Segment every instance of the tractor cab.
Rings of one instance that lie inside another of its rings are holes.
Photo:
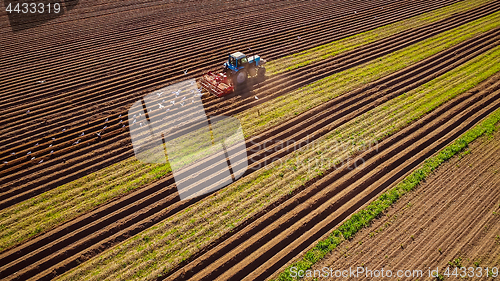
[[[229,69],[234,72],[237,72],[242,69],[248,64],[248,60],[245,54],[244,54],[240,52],[236,52],[234,53],[229,55],[229,57],[228,61],[224,64],[225,68]]]

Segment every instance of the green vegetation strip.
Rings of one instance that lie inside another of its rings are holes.
[[[293,266],[294,272],[310,269],[313,265],[322,259],[346,239],[350,239],[359,231],[364,227],[368,227],[373,220],[380,215],[399,199],[407,193],[413,190],[437,168],[444,162],[448,160],[468,146],[471,142],[484,135],[491,135],[496,129],[496,125],[500,120],[500,109],[497,110],[481,123],[465,133],[453,143],[442,150],[435,156],[430,158],[423,163],[422,167],[416,170],[407,177],[395,187],[385,192],[376,200],[371,203],[365,208],[353,215],[337,229],[332,232],[327,238],[319,242],[310,250],[305,253],[302,259],[289,266],[286,270],[279,274],[276,280],[283,281],[300,279],[297,277],[292,277],[291,272]]]
[[[170,165],[142,164],[132,158],[104,169],[98,172],[69,183],[3,210],[0,214],[0,251],[20,244],[36,234],[47,231],[59,225],[129,192],[154,181],[171,172]],[[500,25],[499,12],[489,16],[454,29],[399,51],[393,54],[385,56],[381,59],[329,77],[274,100],[270,101],[237,116],[241,123],[246,137],[252,136],[326,101],[396,71],[445,49]]]
[[[257,106],[236,115],[243,125],[245,136],[251,136],[270,128],[325,102],[402,69],[467,40],[490,30],[500,27],[500,11],[490,15],[442,33],[390,54],[382,57],[375,61],[369,62],[364,64],[330,76]]]
[[[300,150],[237,182],[232,184],[186,209],[99,255],[62,276],[62,280],[98,280],[105,277],[118,280],[152,280],[165,273],[187,258],[234,228],[247,218],[255,214],[276,201],[284,195],[294,191],[310,179],[320,175],[333,164],[344,163],[352,156],[372,145],[376,145],[376,141],[397,131],[447,101],[467,91],[500,70],[500,47],[496,47],[453,70],[352,120]]]
[[[318,61],[333,57],[343,52],[349,51],[354,49],[394,35],[403,31],[421,27],[450,17],[457,13],[468,11],[492,1],[490,0],[468,0],[457,3],[417,16],[362,33],[358,34],[291,55],[271,61],[266,66],[268,74],[274,75],[302,67]]]

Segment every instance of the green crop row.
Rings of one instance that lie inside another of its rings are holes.
[[[327,238],[317,243],[311,250],[307,251],[299,261],[295,262],[286,268],[275,280],[283,281],[300,279],[292,276],[290,271],[292,267],[297,270],[305,270],[309,269],[315,264],[322,259],[345,240],[351,238],[364,227],[368,227],[373,220],[380,215],[398,200],[407,193],[413,190],[435,170],[444,162],[448,160],[460,152],[476,139],[484,135],[491,135],[497,128],[497,124],[500,120],[500,110],[497,110],[481,123],[468,131],[450,145],[446,147],[433,157],[425,161],[421,167],[413,172],[395,187],[382,194],[380,197],[371,203],[365,208],[354,214],[345,222],[340,226],[329,234]]]
[[[323,163],[334,163],[348,159],[366,148],[366,144],[392,134],[447,101],[468,90],[500,70],[500,66],[497,62],[500,57],[500,47],[496,47],[453,70],[352,120],[300,150],[295,152],[259,171],[229,186],[150,228],[119,245],[94,258],[62,276],[62,280],[97,280],[106,277],[122,280],[151,280],[167,272],[184,260],[234,228],[247,218],[261,211],[278,200],[283,196],[295,190],[311,179],[320,176],[329,167],[315,166],[318,157],[324,159]],[[338,145],[342,146],[342,150],[331,149]]]

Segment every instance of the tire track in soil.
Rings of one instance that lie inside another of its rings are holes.
[[[324,189],[302,202],[286,202],[276,209],[285,209],[280,215],[273,211],[260,218],[240,233],[219,246],[200,260],[194,262],[196,269],[188,268],[169,279],[185,279],[190,276],[195,280],[260,280],[269,276],[343,220],[375,196],[392,185],[437,151],[447,145],[489,114],[500,107],[500,91],[497,83],[493,92],[489,90],[479,92],[457,106],[443,114],[436,119],[424,118],[425,122],[419,122],[411,126],[415,131],[389,148],[384,147],[385,140],[382,144],[382,151],[375,157],[366,161],[360,171],[349,171],[340,179],[336,176],[329,175],[318,183]],[[404,131],[389,139],[397,138]],[[305,189],[304,193],[311,192]],[[205,267],[201,267],[202,261]]]
[[[26,116],[25,111],[26,106],[21,110],[12,113],[12,121],[19,122],[17,123],[18,128],[22,128],[23,134],[18,134],[15,136],[18,140],[17,142],[13,142],[9,138],[9,142],[0,142],[0,145],[7,145],[6,148],[12,147],[14,144],[27,137],[34,137],[33,134],[36,133],[35,137],[47,132],[47,130],[52,131],[57,127],[61,128],[64,124],[68,124],[71,122],[76,122],[82,125],[82,120],[92,116],[91,112],[75,112],[75,103],[78,99],[75,100],[74,94],[66,93],[63,95],[67,97],[71,95],[71,100],[62,100],[67,107],[63,107],[60,100],[58,101],[54,100],[48,101],[41,100],[42,106],[44,115],[43,116],[35,115],[32,111],[31,116]],[[109,81],[107,81],[107,85],[104,86],[108,88],[106,91],[100,91],[99,96],[94,92],[89,92],[86,96],[92,97],[92,100],[80,98],[80,104],[87,106],[88,103],[94,101],[98,101],[102,104],[113,101],[113,108],[124,106],[123,104],[117,104],[115,100],[120,100],[119,98],[123,96],[123,91],[124,83],[116,83],[115,87],[117,90],[119,87],[119,94],[114,96],[110,94],[110,88]],[[49,119],[53,123],[50,127],[44,126],[37,129],[38,125],[35,123],[30,127],[26,127],[25,124],[30,122],[35,122],[35,119],[41,120]],[[65,123],[54,124],[55,119],[50,117],[50,108],[54,109],[53,110],[53,114],[61,115],[56,119]],[[68,120],[67,116],[60,113],[63,108],[69,113],[74,117]],[[180,65],[178,71],[179,74],[186,66],[179,63]],[[138,76],[136,69],[134,69],[133,76]],[[351,34],[343,32],[341,35],[335,35],[338,37],[344,36],[342,34]],[[134,90],[137,94],[137,85],[135,85]],[[86,128],[81,127],[79,131],[80,131]],[[223,59],[223,57],[217,59],[217,61]],[[36,112],[40,112],[35,109],[31,108]],[[282,39],[279,44],[284,43]],[[267,46],[268,49],[273,49],[269,46]],[[53,95],[49,95],[50,96],[53,100]],[[307,39],[310,40],[318,40],[316,39]],[[311,46],[309,41],[308,47]],[[185,76],[181,75],[177,78]],[[12,123],[10,128],[12,131]],[[321,40],[325,41],[326,38]],[[51,105],[49,108],[46,106]],[[91,86],[95,88],[97,86]],[[122,112],[123,115],[126,112]],[[307,36],[313,38],[315,37]],[[215,61],[211,64],[215,63]]]
[[[59,254],[59,258],[47,257],[42,261],[46,264],[51,264],[63,260],[61,263],[66,263],[62,268],[59,264],[59,269],[64,271],[92,255],[100,251],[105,247],[122,240],[157,222],[165,218],[195,201],[180,202],[174,203],[178,198],[173,185],[163,190],[155,191],[146,189],[141,192],[146,194],[136,206],[129,206],[130,202],[139,201],[138,193],[127,196],[122,200],[101,208],[101,212],[94,212],[62,226],[46,235],[37,238],[1,255],[1,260],[5,261],[23,257],[22,261],[15,262],[36,263],[37,267],[42,262],[35,262],[40,257],[46,257],[48,253],[54,253],[66,245],[70,245],[71,250],[67,248],[59,252],[64,253],[65,259]],[[445,68],[441,66],[453,61],[458,65],[484,51],[482,44],[488,44],[488,37],[476,38],[458,46],[469,51],[468,57],[461,59],[455,55],[456,48],[452,48],[423,62],[391,76],[392,81],[388,78],[380,80],[378,85],[374,83],[373,87],[377,87],[385,83],[389,88],[384,93],[392,92],[397,89],[401,93],[422,84],[431,78],[423,79],[414,73],[421,73],[421,77],[428,75],[435,77],[437,69],[442,69],[443,73],[453,67],[449,65]],[[369,104],[359,111],[360,114],[388,99],[383,94],[379,94],[375,103]],[[338,101],[333,100],[321,108],[325,110]],[[78,252],[77,258],[68,259],[68,254]],[[494,37],[495,33],[490,32],[491,43],[499,40]],[[96,221],[98,215],[102,217],[95,225],[88,225],[91,221]],[[69,233],[79,226],[84,230],[76,230],[80,234]],[[109,226],[109,228],[96,233],[98,227]],[[161,181],[160,188],[172,183]],[[85,241],[84,237],[91,234],[95,235]],[[112,212],[123,206],[125,210],[120,210],[113,213]],[[100,244],[96,244],[95,239],[104,241]],[[123,218],[110,225],[116,218]],[[429,72],[422,72],[422,68],[427,68]],[[51,248],[42,246],[51,243]],[[127,221],[132,225],[126,229]],[[31,254],[30,258],[24,257],[25,254]],[[310,116],[316,116],[311,110]],[[297,128],[304,128],[301,123]],[[359,107],[362,103],[354,103]],[[79,238],[83,238],[79,242],[75,244]],[[399,88],[391,87],[398,84]],[[371,92],[364,95],[372,96]],[[288,133],[284,136],[289,136],[293,133]],[[86,248],[93,244],[90,250]],[[4,267],[1,272],[7,272]],[[435,67],[430,69],[429,64]],[[477,53],[471,54],[475,49]],[[358,94],[365,91],[359,90]],[[272,146],[267,151],[273,150]],[[476,45],[476,49],[470,48]],[[406,77],[406,81],[400,81]],[[413,81],[420,79],[418,83]],[[50,272],[56,272],[51,268]],[[142,214],[137,212],[142,210]],[[83,252],[78,253],[79,249]],[[15,266],[11,263],[10,267]],[[161,210],[163,212],[155,213]],[[19,265],[18,269],[23,267]]]
[[[495,235],[500,229],[500,218],[491,213],[498,210],[500,195],[497,188],[500,178],[494,170],[500,168],[500,150],[499,133],[495,133],[493,140],[478,140],[471,144],[468,149],[471,153],[462,158],[457,156],[445,163],[425,182],[414,191],[408,194],[381,218],[375,220],[369,228],[362,231],[351,241],[346,241],[342,248],[350,248],[344,252],[335,251],[313,269],[329,266],[335,268],[345,268],[362,265],[372,268],[390,267],[394,269],[424,269],[448,266],[447,262],[461,256],[463,266],[473,266],[473,261],[481,260],[481,267],[499,265],[495,259],[500,252],[500,245],[495,242]],[[384,229],[381,234],[369,238],[369,234],[380,228]],[[412,202],[411,207],[405,202]],[[401,243],[404,247],[400,248]]]
[[[25,177],[29,175],[34,176],[37,172],[48,166],[52,166],[52,169],[56,169],[52,162],[47,162],[41,165],[36,165],[34,169],[25,170],[27,166],[32,166],[41,159],[48,160],[57,157],[67,156],[67,158],[72,158],[84,155],[93,150],[102,148],[109,143],[114,144],[117,150],[114,155],[120,153],[124,156],[119,159],[125,158],[124,155],[132,156],[130,149],[128,154],[123,152],[127,150],[121,145],[116,144],[122,134],[111,138],[111,136],[107,136],[108,140],[104,143],[90,133],[83,137],[78,137],[79,132],[81,131],[71,130],[72,136],[64,138],[59,142],[65,141],[62,145],[52,144],[52,142],[43,144],[39,147],[45,146],[45,148],[38,152],[32,152],[29,157],[27,156],[22,159],[28,160],[32,157],[36,157],[36,161],[28,161],[15,166],[15,162],[10,162],[14,167],[5,169],[5,172],[11,177],[3,178],[1,182],[11,183],[11,179]],[[293,74],[294,77],[299,77],[312,69],[315,70],[313,75],[308,75],[308,77],[314,76],[304,82],[300,82],[300,78],[296,78],[287,84],[289,87],[283,87],[279,85],[279,78],[277,83],[273,78],[270,82],[276,87],[268,89],[264,93],[268,93],[267,97],[260,99],[259,102],[263,101],[297,88],[308,83],[334,73],[362,63],[380,56],[401,47],[393,47],[393,49],[380,49],[378,44],[374,46],[368,45],[369,49],[364,53],[374,53],[371,50],[379,48],[380,53],[366,57],[365,55],[354,52],[350,52],[345,59],[347,63],[338,65],[339,57],[335,61],[331,60],[326,60],[325,65],[336,63],[326,68],[321,62],[319,65],[314,65],[310,68],[306,67]],[[433,32],[425,34],[425,37],[421,37],[413,40],[421,40],[439,32],[440,31],[447,30],[457,25],[457,18],[446,26],[439,30],[434,30],[432,29],[445,23],[439,21],[439,25],[433,25],[424,29],[425,30],[432,30]],[[482,14],[478,14],[471,18],[470,17],[462,19],[462,23],[492,12],[498,9],[498,2],[496,6],[483,7],[487,10],[482,10]],[[79,171],[79,175],[85,174],[89,169],[90,171],[89,163],[85,163],[86,170],[82,170],[80,167],[83,163],[85,159],[76,161],[81,163],[71,168],[74,171]],[[31,181],[29,177],[17,182],[17,186],[22,186],[22,181],[27,182],[31,182],[31,186],[41,187],[40,183],[35,181]],[[67,179],[62,179],[54,174],[51,178],[59,178],[59,183],[52,184],[52,187],[60,185],[62,181],[66,182],[70,179],[76,179],[78,176],[67,177]],[[252,102],[251,105],[241,106],[226,113],[235,113],[259,103]],[[118,129],[121,126],[118,124],[113,126],[116,134],[123,132],[127,133],[126,128]],[[396,38],[390,38],[390,42],[381,42],[385,45],[395,45],[391,42],[397,41],[402,38],[394,37]],[[4,194],[1,198],[5,199],[8,194],[19,194],[20,191],[18,187],[17,190],[12,190],[6,194]],[[78,139],[84,140],[78,145],[73,147],[73,143]],[[209,113],[216,109],[217,105],[206,109]],[[318,70],[322,68],[327,74],[319,74]],[[412,41],[408,41],[404,44],[400,41],[401,46],[409,45]],[[45,191],[52,188],[44,185],[43,190]],[[22,155],[30,149],[25,146]],[[71,170],[64,170],[65,174],[71,173]],[[54,155],[48,153],[53,150],[56,151]],[[42,191],[36,191],[30,194],[38,194]],[[99,168],[103,167],[106,164],[100,163]],[[280,77],[282,82],[287,77]],[[71,150],[76,150],[76,153],[70,153]],[[61,174],[62,170],[58,167],[57,169]],[[98,143],[96,145],[89,147],[89,145]],[[24,192],[30,188],[23,188]],[[116,122],[119,118],[111,120]],[[66,145],[66,149],[60,149]],[[253,100],[253,98],[248,98],[247,100]],[[241,102],[238,104],[245,104],[245,102]],[[116,163],[110,161],[106,161],[109,163]],[[277,89],[280,89],[278,93],[276,93]],[[48,159],[45,154],[49,154]],[[2,190],[6,191],[5,186]],[[415,31],[410,32],[415,34]],[[71,138],[76,137],[75,140]],[[94,129],[98,130],[95,126]],[[407,36],[407,34],[401,34]],[[274,93],[274,95],[269,94]]]

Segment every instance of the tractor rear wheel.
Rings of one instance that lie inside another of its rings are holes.
[[[244,69],[243,69],[239,71],[234,75],[234,84],[238,84],[237,85],[245,83],[247,79],[248,75],[246,70]]]

